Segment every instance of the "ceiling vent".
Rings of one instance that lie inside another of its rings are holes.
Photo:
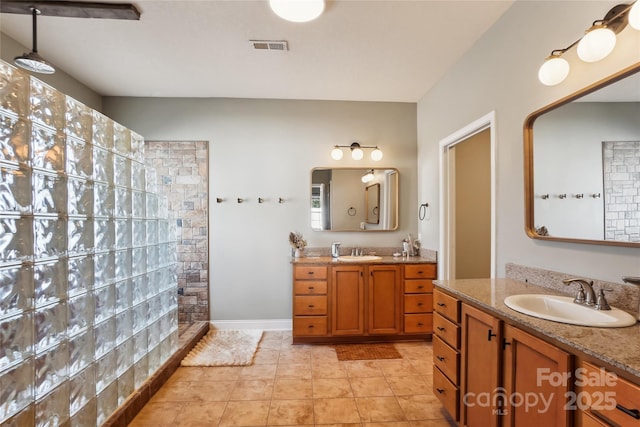
[[[288,51],[288,42],[284,40],[250,40],[251,45],[254,50],[261,50],[282,51]]]

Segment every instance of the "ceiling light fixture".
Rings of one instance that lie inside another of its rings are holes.
[[[32,14],[32,51],[30,52],[14,58],[14,63],[18,66],[29,71],[45,74],[52,74],[55,72],[55,68],[41,57],[38,53],[37,46],[37,15],[40,14],[39,10],[33,7],[31,8]]]
[[[616,44],[617,34],[625,28],[627,23],[636,30],[640,30],[640,6],[638,1],[630,4],[622,4],[615,6],[605,15],[604,19],[594,21],[583,37],[577,40],[569,46],[563,49],[554,50],[539,69],[538,76],[540,82],[548,86],[556,85],[565,80],[570,70],[570,64],[561,56],[567,51],[577,45],[577,55],[583,62],[597,62],[608,56],[613,50]]]
[[[364,153],[362,149],[373,149],[370,155],[372,160],[377,161],[381,160],[383,156],[383,152],[376,146],[361,146],[358,142],[354,142],[350,145],[335,145],[331,153],[331,157],[335,160],[341,160],[343,157],[343,153],[342,148],[349,148],[351,151],[351,156],[353,160],[360,160],[364,157]]]
[[[312,21],[318,17],[323,13],[325,6],[325,0],[269,0],[270,7],[280,18],[293,22],[297,22],[299,23]]]

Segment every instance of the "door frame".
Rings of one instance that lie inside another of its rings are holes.
[[[455,259],[453,255],[451,242],[455,242],[455,227],[450,219],[451,215],[455,214],[455,207],[451,203],[454,186],[452,174],[455,170],[454,158],[449,151],[455,145],[487,129],[490,131],[491,195],[491,238],[490,249],[491,255],[490,276],[494,278],[496,273],[496,151],[495,110],[456,131],[443,139],[439,143],[439,180],[440,184],[439,193],[440,215],[439,228],[439,258],[438,279],[447,280],[451,278],[455,267]]]

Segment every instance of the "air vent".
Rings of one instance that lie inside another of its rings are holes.
[[[284,40],[250,40],[251,45],[254,50],[262,50],[283,51],[288,51],[288,42]]]

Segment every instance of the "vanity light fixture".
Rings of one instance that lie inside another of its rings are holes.
[[[312,21],[318,17],[323,13],[325,6],[325,0],[269,0],[270,8],[280,17],[288,21],[300,23]]]
[[[14,58],[14,63],[18,66],[29,71],[44,74],[52,74],[55,72],[55,68],[40,56],[37,49],[37,16],[41,12],[36,8],[31,6],[32,18],[32,51],[30,52]]]
[[[376,146],[365,146],[361,145],[357,142],[353,142],[350,146],[342,145],[335,145],[331,153],[331,157],[335,160],[341,160],[343,157],[343,153],[342,148],[349,148],[351,151],[351,156],[353,160],[361,160],[364,156],[363,149],[373,149],[370,155],[372,160],[377,161],[381,160],[383,156],[383,152]]]
[[[362,176],[361,180],[363,183],[367,183],[372,181],[374,178],[374,173],[373,169],[369,169],[366,174]]]
[[[561,56],[567,51],[577,45],[577,55],[583,62],[596,62],[602,60],[612,52],[616,44],[617,34],[625,28],[627,23],[636,30],[640,30],[640,5],[637,1],[633,3],[616,5],[605,15],[604,19],[594,21],[583,37],[577,40],[566,48],[554,50],[541,66],[538,73],[538,77],[541,83],[548,86],[554,86],[565,80],[570,70],[569,63]]]

